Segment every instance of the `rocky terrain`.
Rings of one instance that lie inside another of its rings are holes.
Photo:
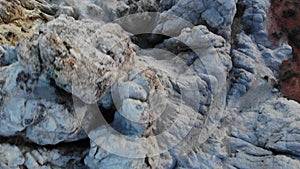
[[[242,169],[263,168],[281,169],[288,168],[300,169],[300,113],[298,77],[296,72],[298,60],[285,61],[299,55],[297,34],[289,25],[297,25],[299,7],[296,1],[290,4],[287,11],[275,1],[263,0],[93,0],[0,0],[0,153],[0,168],[9,169],[29,169],[33,168],[52,169],[66,168],[79,169],[89,168],[94,169],[146,169],[216,169]]]

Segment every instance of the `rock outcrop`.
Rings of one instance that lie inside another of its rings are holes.
[[[130,0],[114,0],[76,1],[72,0],[54,1],[48,0],[0,1],[1,6],[0,15],[0,45],[0,133],[0,168],[92,168],[134,168],[138,169],[151,168],[201,169],[208,168],[300,168],[300,143],[299,136],[300,126],[298,114],[299,103],[283,98],[278,88],[278,70],[282,61],[290,56],[294,49],[286,43],[275,44],[270,41],[266,23],[268,19],[267,10],[271,5],[269,1],[231,0],[162,0],[158,1]]]

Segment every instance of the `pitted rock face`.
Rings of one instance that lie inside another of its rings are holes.
[[[1,38],[0,44],[3,45],[3,44],[16,45],[18,41],[25,39],[29,39],[32,35],[38,33],[38,27],[42,24],[52,19],[54,14],[55,10],[52,5],[48,4],[44,1],[45,2],[41,2],[30,0],[12,0],[14,1],[6,0],[1,0],[0,3],[1,8],[0,13],[0,40]]]
[[[284,43],[274,47],[268,40],[268,33],[265,27],[269,16],[265,13],[270,4],[269,0],[96,0],[14,0],[0,1],[0,44],[7,44],[0,47],[0,168],[89,168],[93,169],[128,168],[142,169],[149,168],[187,169],[212,168],[300,168],[299,155],[299,103],[283,98],[276,88],[277,79],[276,72],[281,61],[289,56],[292,47]]]
[[[165,154],[170,156],[165,160],[172,166],[172,160],[169,157],[175,158],[179,158],[182,154],[191,152],[193,148],[196,148],[206,142],[216,128],[224,114],[223,113],[225,107],[226,91],[217,86],[227,85],[226,77],[230,68],[229,55],[224,51],[228,50],[228,46],[224,43],[224,39],[211,33],[204,27],[199,26],[192,29],[184,30],[179,36],[164,42],[160,49],[139,49],[135,58],[135,67],[113,85],[111,91],[112,103],[117,108],[114,121],[109,125],[104,125],[99,123],[100,120],[94,120],[93,128],[88,128],[87,132],[96,145],[99,152],[104,152],[103,156],[98,161],[91,153],[86,159],[90,168],[96,168],[95,164],[103,165],[102,159],[109,159],[113,160],[113,155],[117,155],[123,157],[138,158],[143,158],[150,157],[153,161],[151,166],[160,166],[167,165],[162,161],[155,159],[161,154]],[[187,53],[180,51],[177,55],[167,52],[173,48],[166,49],[167,46],[179,49],[175,40],[179,40],[195,50]],[[122,149],[110,144],[110,140],[118,140],[123,144],[127,146]],[[206,67],[207,62],[206,57],[210,57],[210,61],[214,60],[215,64],[219,64],[219,68]],[[190,63],[189,59],[186,55],[195,56],[194,62]],[[194,39],[202,44],[195,47],[193,41]],[[97,117],[100,112],[95,111],[93,117]],[[175,148],[178,152],[167,153]],[[222,49],[223,53],[217,53]]]
[[[87,21],[82,22],[76,21],[70,17],[61,17],[40,28],[41,33],[35,42],[38,45],[33,47],[38,49],[39,53],[36,53],[41,62],[40,64],[51,78],[55,80],[56,84],[68,92],[72,93],[86,103],[96,103],[98,99],[102,96],[117,77],[122,70],[128,68],[125,66],[131,63],[134,53],[129,44],[128,39],[125,35],[124,31],[116,24],[101,25],[100,23],[95,23]],[[23,60],[29,62],[33,56],[25,58],[26,56],[21,56]]]

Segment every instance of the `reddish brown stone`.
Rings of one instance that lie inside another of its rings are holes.
[[[287,41],[292,46],[293,50],[293,57],[283,62],[278,74],[279,75],[280,89],[283,95],[289,98],[300,102],[300,0],[271,0],[271,6],[269,11],[270,21],[268,27],[269,32],[271,36],[270,39],[274,44],[278,44],[282,41]]]

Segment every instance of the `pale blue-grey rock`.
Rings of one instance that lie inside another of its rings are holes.
[[[20,147],[14,145],[6,144],[0,144],[0,153],[1,151],[0,158],[1,158],[0,163],[0,167],[4,169],[18,169],[26,167],[26,168],[30,168],[53,169],[57,169],[69,167],[72,168],[83,168],[81,169],[87,168],[79,163],[77,162],[81,160],[81,157],[84,152],[80,150],[70,153],[68,149],[59,149],[61,150],[56,149],[36,148],[20,146]]]
[[[262,56],[265,62],[266,66],[270,67],[273,70],[278,70],[280,65],[281,65],[282,61],[288,59],[288,58],[292,53],[292,47],[286,44],[282,44],[284,45],[279,46],[274,49],[267,48],[261,45],[258,45],[258,47],[260,50],[262,54]]]
[[[197,168],[201,164],[201,160],[193,164],[189,162],[194,156],[183,157],[181,153],[192,153],[200,159],[202,159],[202,154],[197,154],[191,149],[195,146],[200,150],[200,146],[206,142],[215,130],[222,117],[222,109],[225,105],[226,91],[222,91],[217,87],[227,83],[224,77],[228,75],[231,66],[229,55],[229,46],[225,44],[225,40],[221,37],[210,33],[205,26],[199,26],[192,29],[183,30],[181,34],[177,39],[194,48],[195,52],[200,55],[192,65],[188,66],[187,61],[182,56],[185,52],[181,51],[177,56],[159,49],[137,51],[137,56],[135,60],[136,67],[123,78],[114,85],[111,92],[113,102],[118,110],[115,114],[115,120],[109,125],[100,126],[90,131],[89,135],[97,145],[91,144],[96,147],[91,149],[89,154],[85,159],[85,164],[92,168],[96,168],[96,164],[100,165],[104,168],[109,168],[110,162],[104,163],[103,160],[108,161],[118,159],[122,159],[124,163],[118,163],[118,166],[133,168],[127,165],[128,157],[134,157],[139,159],[131,159],[132,163],[136,163],[137,160],[146,158],[150,166],[155,168],[159,168],[163,166],[170,168],[174,167],[174,161],[177,161],[178,165],[190,168]],[[205,64],[209,61],[204,59],[220,51],[228,51],[228,53],[218,53],[213,59],[220,64],[219,69],[211,68]],[[119,140],[122,145],[126,145],[122,151],[119,146],[114,146],[110,144],[110,140]],[[212,166],[221,160],[217,159],[209,163],[202,166]],[[105,152],[106,156],[100,156],[92,153],[98,148],[97,152]],[[174,41],[170,40],[165,42],[159,47],[164,48]],[[203,154],[212,154],[208,159],[213,158],[213,154],[208,147]],[[193,141],[189,144],[192,138],[197,136],[201,132],[199,140]],[[182,146],[176,145],[184,140],[188,145]],[[202,66],[209,69],[202,72],[198,69]],[[219,111],[213,109],[211,106],[220,106]],[[201,46],[192,46],[198,42],[202,42]],[[165,151],[165,156],[160,155]],[[212,43],[210,39],[216,39]],[[207,122],[206,118],[212,120]],[[201,59],[204,61],[201,66]],[[211,128],[211,132],[206,130]],[[142,168],[142,166],[137,166],[137,168]],[[132,89],[136,89],[134,93]],[[224,155],[219,155],[223,158]]]
[[[77,118],[72,111],[70,100],[65,100],[63,105],[59,103],[60,96],[57,96],[56,89],[50,86],[49,82],[45,78],[41,77],[32,90],[29,92],[22,88],[21,80],[27,77],[28,81],[30,74],[25,75],[26,69],[17,62],[6,67],[1,67],[1,74],[0,79],[4,82],[1,91],[1,103],[0,112],[2,117],[0,121],[1,127],[1,135],[6,136],[12,136],[19,132],[26,130],[26,136],[31,140],[39,144],[56,144],[62,141],[71,141],[80,139],[86,137],[85,133],[83,133],[80,127],[80,119]],[[68,98],[67,94],[63,99]]]
[[[271,46],[272,46],[268,38],[268,32],[264,22],[266,21],[267,17],[267,13],[270,6],[270,2],[267,0],[260,1],[254,0],[255,1],[249,0],[243,0],[238,3],[242,4],[246,8],[244,12],[242,17],[244,25],[245,30],[247,33],[252,35],[255,42],[262,45],[270,47]]]
[[[272,152],[268,150],[264,149],[260,147],[256,147],[243,140],[235,138],[229,138],[228,141],[228,145],[230,146],[229,151],[231,153],[229,158],[228,158],[226,163],[225,168],[242,168],[249,169],[253,167],[258,168],[277,168],[275,169],[288,168],[295,169],[299,167],[300,164],[298,160],[292,157],[290,157],[283,155],[276,155]]]
[[[34,110],[35,107],[42,109],[41,111],[44,111],[39,120],[39,121],[34,123],[26,128],[26,137],[36,143],[42,145],[52,144],[56,144],[63,141],[68,142],[74,141],[86,138],[86,134],[84,132],[81,128],[81,122],[82,120],[78,118],[64,106],[57,104],[56,105],[50,102],[45,102],[41,101],[38,105],[29,102]],[[41,107],[37,106],[40,105]],[[29,119],[24,119],[27,120]]]
[[[281,62],[291,54],[291,47],[285,44],[274,46],[269,42],[264,22],[268,19],[266,13],[270,4],[268,0],[213,0],[209,1],[201,0],[111,0],[84,0],[79,2],[74,0],[33,0],[29,1],[18,0],[19,6],[24,6],[28,9],[35,9],[31,4],[37,5],[38,10],[29,10],[33,12],[41,10],[46,23],[37,30],[29,40],[22,40],[15,46],[4,45],[0,47],[0,136],[7,136],[0,139],[0,167],[5,168],[42,168],[46,169],[71,168],[140,168],[177,169],[222,168],[300,168],[299,157],[299,103],[283,98],[275,87],[277,83],[276,71]],[[139,33],[155,33],[167,36],[149,35],[134,36]],[[90,143],[81,143],[80,139],[90,138]],[[155,49],[141,49],[139,41],[147,47]],[[246,9],[236,15],[237,7]],[[160,11],[163,15],[143,12],[152,12]],[[122,16],[126,19],[115,20]],[[10,141],[16,137],[16,142]]]
[[[13,46],[3,45],[4,46],[0,46],[0,66],[6,66],[13,63],[17,61],[17,57],[15,49]]]
[[[223,23],[224,21],[224,20],[217,10],[214,8],[210,8],[212,9],[208,9],[204,12],[203,12],[201,16],[202,16],[202,17],[208,24],[209,25],[213,27],[217,27]]]
[[[81,165],[80,165],[79,161],[81,160],[82,153],[83,155],[85,151],[79,150],[71,152],[67,149],[51,149],[53,150],[39,148],[37,149],[28,149],[28,147],[24,147],[22,150],[24,158],[25,158],[24,165],[28,168],[35,168],[52,169],[67,168],[65,167],[71,168],[75,168],[75,169],[79,168],[86,169],[86,167]]]
[[[271,88],[276,85],[276,75],[275,73],[278,69],[280,65],[283,60],[288,58],[292,51],[290,45],[284,45],[271,48],[255,43],[255,39],[251,39],[251,35],[247,35],[244,31],[237,36],[237,47],[233,49],[231,53],[232,57],[233,64],[232,75],[232,81],[231,88],[229,94],[228,100],[233,97],[239,97],[245,94],[251,87],[253,85],[257,87],[257,83],[258,85],[262,79],[268,82]]]
[[[24,163],[25,159],[22,154],[22,153],[18,147],[16,146],[12,146],[8,144],[1,144],[0,147],[0,167],[4,169],[16,169],[20,168],[20,166]]]
[[[294,111],[299,105],[298,103],[282,98],[277,98],[273,94],[273,98],[267,101],[258,107],[248,111],[236,112],[239,115],[232,115],[230,121],[234,122],[230,129],[230,140],[229,145],[231,145],[230,152],[233,152],[232,157],[229,158],[228,162],[232,165],[238,167],[242,167],[242,164],[248,163],[250,168],[254,166],[266,166],[267,168],[276,164],[276,168],[297,168],[300,164],[296,157],[299,156],[297,138],[297,131],[299,128],[298,123],[296,119],[298,118]],[[286,155],[280,155],[281,153]]]
[[[217,0],[210,1],[198,0],[179,0],[177,1],[161,0],[162,8],[165,13],[171,15],[179,16],[195,25],[198,25],[206,23],[213,28],[217,29],[219,34],[228,39],[231,34],[231,25],[236,12],[236,1],[234,0],[225,1]]]
[[[68,92],[73,94],[82,100],[87,103],[95,103],[105,92],[110,85],[115,80],[118,75],[118,73],[125,63],[129,63],[134,53],[128,44],[128,38],[124,36],[123,32],[119,26],[115,24],[110,24],[102,26],[102,24],[89,21],[79,22],[70,17],[62,16],[54,21],[52,21],[40,28],[41,35],[33,42],[31,42],[20,45],[19,59],[25,64],[30,64],[34,67],[44,66],[44,70],[31,70],[33,75],[35,73],[40,74],[42,71],[55,80],[56,84]],[[22,52],[23,47],[26,51],[26,46],[31,46],[35,50],[27,51],[30,53]],[[82,40],[88,38],[90,40]]]

